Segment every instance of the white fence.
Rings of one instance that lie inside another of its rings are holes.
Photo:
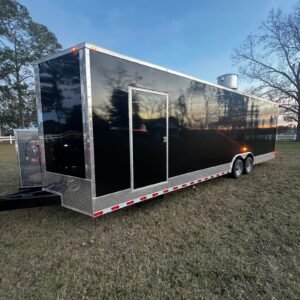
[[[7,141],[11,142],[9,143],[12,144],[15,139],[15,137],[11,135],[9,136],[0,136],[0,142]]]
[[[296,139],[296,134],[277,134],[276,139],[278,141],[295,141]]]

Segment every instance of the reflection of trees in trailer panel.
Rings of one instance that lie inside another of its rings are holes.
[[[102,57],[97,53],[91,52],[91,67],[93,114],[94,151],[95,155],[96,196],[99,196],[126,189],[130,187],[129,136],[129,121],[128,98],[128,88],[124,88],[129,82],[131,77],[128,73],[127,69],[115,59],[113,64],[107,63],[105,60],[97,59]]]
[[[132,89],[132,128],[133,162],[134,188],[138,188],[166,181],[166,146],[165,137],[167,136],[166,127],[167,123],[166,116],[167,99],[166,95]]]
[[[173,115],[178,118],[180,124],[193,128],[204,129],[228,129],[243,128],[247,127],[247,111],[249,98],[226,90],[219,89],[213,86],[202,83],[191,81],[191,85],[187,90],[185,94],[183,93],[177,98]]]
[[[169,177],[175,176],[229,162],[245,146],[256,155],[274,151],[275,136],[276,112],[273,104],[265,102],[231,91],[179,76],[97,52],[91,52],[91,68],[95,155],[97,186],[97,195],[115,191],[130,187],[129,135],[128,100],[128,86],[136,87],[169,94]],[[159,105],[152,101],[145,99],[138,106],[134,101],[133,106],[137,114],[133,117],[136,124],[143,122],[137,118],[144,114],[145,119],[150,119],[160,111]],[[147,110],[143,107],[147,103]]]
[[[46,169],[53,172],[80,177],[85,177],[82,113],[80,81],[79,58],[78,52],[64,55],[60,57],[39,64],[39,69],[43,126],[45,141]]]

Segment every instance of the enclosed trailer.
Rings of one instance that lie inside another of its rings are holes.
[[[135,59],[98,47],[84,43],[41,60],[35,64],[38,118],[41,148],[43,189],[61,195],[62,206],[96,217],[130,205],[233,172],[237,178],[244,172],[249,173],[253,165],[274,158],[277,117],[277,104],[216,85],[152,64]]]

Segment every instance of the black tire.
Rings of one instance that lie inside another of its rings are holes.
[[[234,163],[232,169],[232,175],[234,178],[238,178],[243,174],[244,170],[244,164],[242,160],[243,159],[237,158]]]
[[[254,162],[252,157],[248,156],[245,161],[244,164],[244,174],[247,174],[248,175],[252,173],[254,165]]]

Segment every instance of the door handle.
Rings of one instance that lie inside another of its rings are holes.
[[[164,136],[163,139],[163,143],[167,143],[167,136]]]

